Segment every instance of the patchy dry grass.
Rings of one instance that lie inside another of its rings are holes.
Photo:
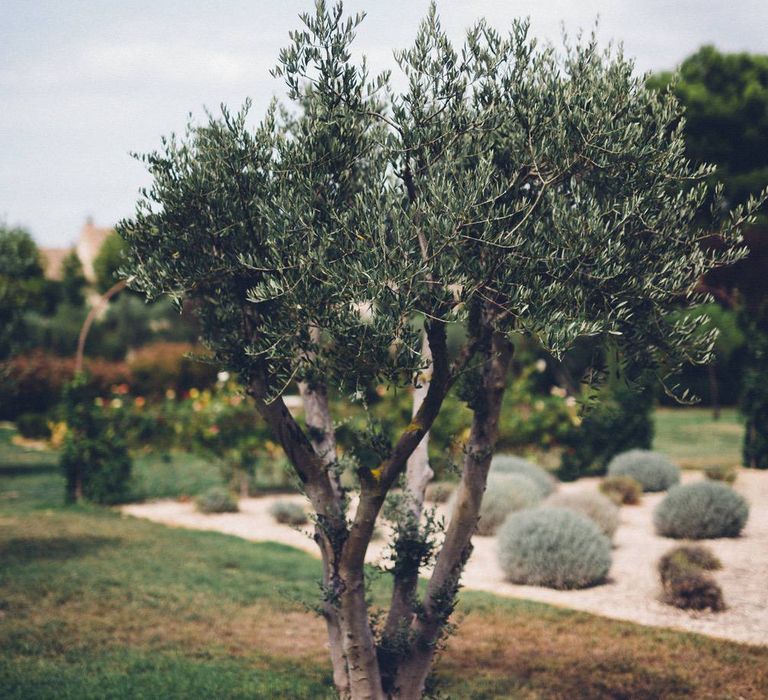
[[[660,408],[655,411],[655,430],[654,449],[668,455],[683,468],[689,469],[693,468],[702,469],[708,466],[740,466],[742,462],[742,443],[744,431],[743,423],[736,410],[731,408],[723,409],[719,420],[714,420],[711,408]]]
[[[49,455],[28,455],[4,446],[0,463],[0,698],[332,698],[323,623],[302,603],[316,600],[320,564],[309,556],[281,545],[252,543],[219,534],[168,528],[96,508],[65,508],[60,505],[63,484]],[[463,594],[458,630],[441,658],[435,684],[445,697],[479,700],[495,698],[763,698],[768,696],[768,650],[623,623],[525,601],[505,600],[478,593]],[[374,600],[383,601],[386,583],[380,579],[373,588]]]

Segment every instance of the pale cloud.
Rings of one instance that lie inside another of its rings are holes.
[[[0,86],[10,89],[21,90],[36,88],[67,90],[87,85],[107,83],[111,85],[147,80],[154,84],[162,83],[177,86],[206,84],[214,82],[224,88],[242,83],[251,72],[254,65],[271,63],[274,58],[253,53],[238,53],[206,49],[187,42],[133,41],[121,44],[102,40],[75,47],[68,56],[43,56],[26,64],[11,68],[0,69]]]

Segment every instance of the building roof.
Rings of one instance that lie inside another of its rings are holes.
[[[62,280],[62,265],[66,256],[71,252],[72,248],[41,248],[40,251],[42,258],[42,263],[45,277],[55,280]]]
[[[77,241],[74,246],[63,248],[41,248],[45,276],[54,280],[60,280],[62,276],[62,263],[66,256],[74,249],[81,261],[84,275],[89,282],[95,282],[95,274],[93,263],[107,237],[112,233],[114,229],[94,226],[93,220],[89,217],[82,227]]]

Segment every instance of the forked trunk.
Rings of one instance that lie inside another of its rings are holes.
[[[416,700],[422,697],[426,680],[431,668],[439,641],[453,608],[461,574],[471,551],[471,539],[476,527],[491,460],[498,436],[498,423],[507,375],[512,356],[512,347],[504,334],[493,332],[490,344],[490,357],[484,369],[474,412],[473,421],[462,474],[450,523],[431,578],[428,585],[422,612],[414,621],[411,630],[413,640],[409,655],[401,661],[395,684],[395,696],[400,700]]]

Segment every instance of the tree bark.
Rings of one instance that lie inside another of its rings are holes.
[[[361,483],[360,501],[352,524],[347,523],[343,500],[334,487],[327,461],[331,453],[322,449],[323,440],[320,432],[308,437],[290,413],[281,397],[269,401],[266,367],[254,373],[249,384],[249,393],[254,397],[258,410],[277,438],[300,479],[317,515],[318,523],[315,536],[323,558],[327,604],[322,608],[327,621],[335,681],[343,698],[384,700],[387,696],[383,688],[377,651],[365,597],[365,556],[377,518],[389,490],[405,469],[408,459],[431,426],[450,387],[453,376],[448,361],[444,323],[428,322],[425,327],[433,359],[432,377],[423,400],[410,423],[400,436],[386,460],[375,469],[361,468],[359,472]],[[327,406],[314,405],[327,417],[320,416],[315,425],[330,425]],[[311,403],[322,396],[316,389],[309,394]]]
[[[311,385],[306,382],[300,382],[299,389],[303,404],[305,421],[314,450],[326,468],[336,498],[341,502],[342,492],[338,474],[335,470],[336,454],[335,432],[329,406],[326,387],[321,385]],[[323,560],[323,583],[326,593],[322,606],[322,614],[325,619],[329,642],[329,649],[333,672],[334,684],[342,700],[350,698],[350,678],[344,651],[339,611],[333,600],[339,593],[340,584],[338,572],[335,571],[334,554],[332,550],[325,546],[318,540]]]
[[[385,689],[390,689],[402,651],[400,638],[411,624],[421,562],[423,534],[420,521],[422,513],[426,487],[434,474],[429,464],[428,450],[429,436],[428,431],[408,459],[406,469],[406,507],[408,511],[404,521],[400,523],[394,548],[396,562],[390,606],[382,637],[382,643],[379,655]],[[429,390],[432,368],[432,356],[427,336],[425,332],[422,347],[422,357],[427,365],[416,379],[416,386],[413,393],[413,405],[412,416],[416,416]]]
[[[371,629],[367,604],[365,598],[365,584],[363,567],[358,568],[343,568],[340,574],[343,586],[339,610],[339,616],[342,639],[342,647],[347,666],[350,692],[352,700],[386,700],[386,695],[383,690],[374,637]]]
[[[428,447],[429,443],[429,432],[427,432],[414,450],[407,462],[406,473],[406,488],[410,509],[417,522],[421,515],[427,485],[434,475],[429,463]],[[428,392],[431,379],[432,367],[432,355],[427,337],[425,332],[422,347],[422,357],[426,366],[417,379],[413,394],[412,418],[416,416]]]
[[[396,697],[402,700],[415,700],[422,696],[426,680],[432,665],[439,640],[455,604],[461,573],[471,552],[471,539],[476,527],[491,460],[498,436],[498,421],[513,349],[505,335],[491,330],[489,354],[482,373],[482,379],[474,409],[473,421],[461,479],[457,491],[456,501],[447,532],[428,585],[422,613],[414,619],[411,629],[413,640],[410,652],[400,665],[396,680]]]
[[[341,499],[342,493],[338,475],[334,469],[337,456],[335,434],[328,399],[326,387],[321,385],[311,385],[305,382],[299,382],[299,388],[304,410],[304,418],[308,429],[310,442],[328,472],[329,478],[337,498]]]

